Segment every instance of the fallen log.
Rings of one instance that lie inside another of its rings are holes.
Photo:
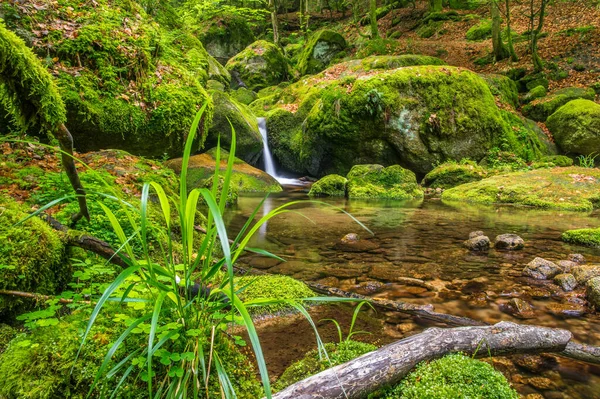
[[[383,387],[395,385],[411,371],[420,362],[439,358],[449,353],[460,352],[481,357],[528,353],[557,353],[564,352],[573,336],[569,331],[558,329],[517,324],[509,322],[502,322],[492,326],[462,327],[449,329],[431,328],[421,333],[388,345],[343,364],[324,371],[297,383],[274,395],[272,399],[312,399],[317,398],[338,399],[360,399]]]

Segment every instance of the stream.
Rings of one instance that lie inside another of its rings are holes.
[[[599,213],[588,214],[537,210],[504,206],[480,206],[442,203],[439,199],[431,198],[416,202],[334,199],[318,199],[323,203],[303,202],[294,206],[294,212],[275,217],[255,235],[250,245],[268,250],[284,258],[286,262],[255,255],[242,258],[241,263],[269,272],[288,275],[307,281],[315,281],[365,295],[419,304],[433,304],[437,312],[453,314],[494,323],[502,320],[569,329],[578,342],[600,346],[600,317],[586,306],[581,288],[569,294],[547,281],[538,281],[522,277],[522,268],[537,256],[553,261],[566,260],[571,253],[583,254],[588,264],[600,262],[600,249],[571,246],[562,242],[559,236],[564,230],[597,226]],[[521,395],[536,394],[538,398],[600,398],[600,367],[575,362],[550,356],[517,356],[510,359],[491,359],[495,367],[502,371]],[[493,241],[496,235],[515,232],[525,240],[525,248],[519,251],[505,252],[492,249],[484,254],[475,254],[462,247],[470,232],[481,230]],[[397,313],[378,313],[373,316],[382,322],[375,335],[382,344],[417,333],[430,325],[426,321],[413,320]],[[262,196],[244,195],[228,215],[228,225],[232,232],[238,231],[262,200]],[[257,217],[287,202],[309,199],[303,190],[288,190],[268,197]],[[511,298],[525,299],[535,309],[529,319],[518,318],[506,311],[506,305]],[[348,233],[359,234],[365,252],[349,252],[338,243]],[[408,285],[397,279],[404,277],[426,280],[434,289]],[[294,349],[295,358],[287,359],[287,365],[303,355],[304,351]],[[372,231],[372,235],[342,211],[350,214]]]

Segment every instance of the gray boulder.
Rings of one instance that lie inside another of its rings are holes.
[[[533,260],[527,264],[523,271],[523,275],[538,279],[549,279],[554,277],[562,272],[562,270],[559,266],[552,262],[539,257],[537,257]]]
[[[495,248],[502,250],[518,250],[524,248],[524,240],[516,234],[503,234],[497,236],[495,240]]]

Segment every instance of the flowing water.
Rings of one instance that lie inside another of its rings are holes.
[[[483,207],[464,204],[447,204],[435,199],[413,202],[324,199],[329,206],[306,202],[293,207],[297,211],[272,219],[257,235],[251,245],[269,250],[286,259],[284,263],[258,256],[249,256],[241,260],[247,265],[270,272],[289,275],[305,280],[318,281],[362,294],[418,304],[433,304],[436,311],[469,317],[491,323],[503,320],[570,329],[578,342],[600,345],[600,317],[585,306],[583,292],[579,290],[569,294],[549,282],[541,282],[522,277],[521,272],[525,264],[537,256],[554,261],[565,259],[572,253],[582,253],[589,263],[600,262],[600,250],[568,245],[560,241],[560,233],[568,229],[598,226],[598,213],[587,214],[535,210],[511,207]],[[505,373],[521,394],[540,393],[546,398],[600,398],[600,367],[550,357],[518,359],[519,367],[495,358],[495,365]],[[497,234],[516,233],[526,241],[525,249],[519,251],[503,252],[492,249],[486,254],[474,254],[463,248],[462,243],[474,230],[481,230],[493,240]],[[383,333],[387,341],[413,334],[429,326],[425,321],[411,320],[397,314],[378,314],[384,323]],[[263,197],[241,196],[236,208],[228,214],[230,227],[234,233],[242,225]],[[535,311],[532,319],[522,320],[506,312],[505,304],[512,298],[521,298],[532,304]],[[271,195],[264,204],[268,210],[289,201],[308,198],[303,191],[287,192],[277,195]],[[339,244],[341,237],[349,233],[358,233],[365,246],[365,252],[347,252]],[[433,285],[435,290],[403,284],[402,276],[422,279]],[[349,217],[342,210],[351,214],[373,232],[373,236]]]

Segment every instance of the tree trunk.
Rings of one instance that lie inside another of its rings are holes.
[[[63,167],[76,194],[80,210],[77,214],[73,215],[72,220],[72,224],[74,224],[83,217],[89,220],[90,218],[86,200],[86,194],[80,181],[74,161],[73,156],[73,139],[70,133],[64,124],[61,124],[58,128],[56,134],[61,150],[61,158]]]
[[[280,40],[279,33],[279,22],[277,14],[277,11],[278,5],[275,0],[269,0],[269,7],[271,11],[271,17],[273,33],[273,40],[275,44],[279,45]]]
[[[510,57],[513,62],[518,62],[518,57],[514,48],[512,33],[511,24],[510,1],[511,0],[505,0],[506,14],[505,12],[507,24],[507,35],[508,33],[507,41],[508,49]]]
[[[569,331],[551,328],[522,325],[508,322],[502,322],[493,326],[479,327],[462,327],[450,329],[432,328],[414,336],[401,340],[364,355],[344,364],[331,368],[297,383],[273,396],[273,399],[312,399],[317,398],[340,399],[354,399],[365,398],[368,394],[386,386],[395,385],[411,371],[420,362],[439,358],[449,353],[460,352],[481,357],[506,355],[522,353],[562,352],[573,337]]]
[[[491,8],[492,24],[492,33],[493,55],[495,61],[499,61],[509,57],[509,53],[507,49],[502,40],[501,33],[501,19],[499,7],[498,0],[492,0],[490,4]]]
[[[535,72],[543,72],[543,62],[541,58],[538,53],[538,40],[544,26],[545,12],[548,0],[541,0],[537,27],[533,30],[534,19],[536,14],[534,12],[534,0],[531,0],[532,23],[531,46],[532,59],[534,67]]]
[[[371,35],[371,39],[374,39],[379,38],[378,26],[377,21],[377,4],[376,0],[370,0],[370,19]]]

